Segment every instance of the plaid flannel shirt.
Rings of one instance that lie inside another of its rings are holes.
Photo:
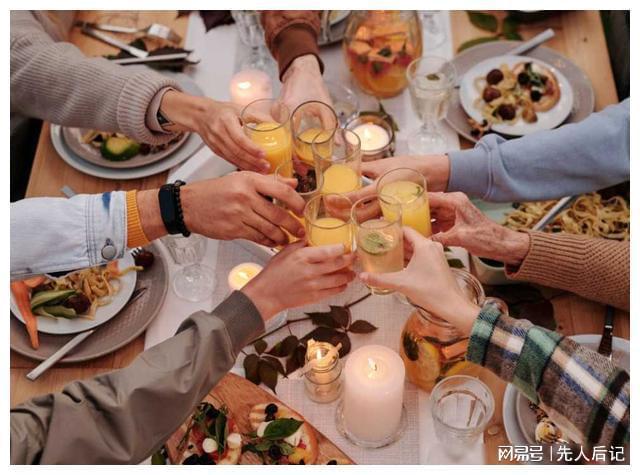
[[[488,368],[504,380],[512,383],[533,402],[539,405],[576,442],[592,445],[618,446],[629,442],[630,404],[630,382],[628,373],[612,364],[609,359],[559,334],[537,326],[526,320],[515,319],[502,314],[494,307],[486,306],[481,311],[473,326],[466,357],[470,361]]]

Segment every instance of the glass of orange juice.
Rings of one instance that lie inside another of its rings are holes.
[[[288,108],[280,101],[273,99],[259,99],[248,104],[241,113],[241,119],[245,133],[252,141],[263,149],[266,154],[266,159],[271,165],[269,173],[274,173],[277,167],[284,162],[291,160],[292,152],[292,143],[290,127],[290,113]]]
[[[318,194],[322,184],[322,174],[317,175],[315,166],[295,156],[292,159],[282,163],[276,170],[274,176],[276,180],[282,180],[288,178],[294,178],[297,180],[296,191],[303,199],[307,203]],[[304,227],[305,222],[304,217],[297,216],[294,212],[289,210],[292,216],[301,222]],[[295,242],[300,238],[290,235],[285,229],[285,233],[289,236],[289,242]],[[274,200],[276,204],[284,208],[286,206],[277,200]]]
[[[361,188],[361,147],[360,138],[353,131],[345,129],[336,129],[328,141],[322,140],[322,136],[316,136],[312,145],[312,149],[318,172],[323,174],[323,185],[320,191],[324,194],[334,193],[345,194]]]
[[[308,101],[299,105],[293,112],[291,116],[291,127],[294,144],[294,153],[298,159],[305,161],[312,165],[314,164],[312,148],[312,144],[316,138],[319,147],[326,147],[333,133],[338,127],[338,119],[336,114],[332,107],[327,104],[320,101]]]
[[[353,248],[353,227],[350,218],[350,214],[352,203],[346,196],[340,194],[331,193],[327,194],[319,194],[313,197],[305,206],[304,214],[307,238],[308,245],[317,246],[337,244],[342,244],[346,252],[351,252]]]
[[[399,202],[401,206],[402,224],[411,227],[424,236],[430,236],[432,232],[426,180],[424,176],[416,170],[409,168],[400,168],[387,172],[378,179],[377,186],[377,193],[382,211],[386,219],[392,220],[397,212],[395,204]]]

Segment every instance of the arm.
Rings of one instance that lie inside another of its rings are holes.
[[[630,118],[629,99],[617,105],[610,106],[577,124],[568,124],[554,130],[535,133],[521,138],[508,141],[495,134],[488,135],[479,142],[474,149],[449,153],[450,166],[447,191],[460,191],[490,201],[509,201],[516,200],[529,201],[550,199],[592,191],[629,180],[630,176]]]
[[[138,463],[157,450],[188,416],[190,412],[233,365],[239,350],[265,329],[260,315],[250,300],[242,292],[235,292],[211,313],[197,312],[183,323],[174,337],[146,351],[137,357],[129,367],[88,380],[71,383],[59,393],[38,397],[11,409],[11,464],[99,464]]]
[[[524,258],[519,265],[506,266],[506,274],[510,279],[526,281],[546,286],[568,290],[589,299],[609,304],[628,311],[630,291],[630,243],[572,235],[561,233],[551,234],[540,232],[528,232],[529,238]]]
[[[11,87],[11,108],[24,114],[68,126],[86,127],[110,131],[119,131],[137,141],[154,144],[169,141],[173,135],[150,129],[146,121],[149,105],[157,94],[169,87],[180,89],[177,83],[151,70],[124,67],[111,63],[105,58],[84,56],[78,48],[67,42],[56,42],[47,33],[30,11],[11,11],[11,37],[10,77]]]
[[[511,382],[533,402],[540,405],[567,432],[569,437],[580,443],[592,445],[619,446],[629,442],[630,394],[629,373],[614,366],[608,359],[554,332],[535,326],[526,320],[519,320],[500,314],[495,308],[485,307],[480,312],[473,325],[467,352],[467,360],[486,367],[506,381]]]

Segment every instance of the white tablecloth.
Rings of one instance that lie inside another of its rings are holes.
[[[279,399],[298,411],[359,464],[480,464],[484,462],[484,452],[482,444],[469,451],[463,459],[451,459],[439,444],[434,432],[428,401],[429,395],[407,382],[404,402],[408,415],[408,427],[400,441],[383,449],[362,449],[351,444],[338,433],[335,423],[335,404],[317,404],[305,397],[302,379],[290,378],[279,381],[277,389]],[[246,50],[240,42],[234,25],[217,27],[207,33],[199,17],[192,13],[187,34],[187,47],[196,51],[203,61],[189,73],[208,96],[221,100],[229,100],[228,84]],[[196,304],[181,301],[171,290],[167,295],[163,309],[146,332],[145,349],[172,336],[182,320],[198,309],[211,310],[222,301],[229,292],[226,282],[227,273],[235,265],[241,262],[259,260],[237,243],[210,240],[204,262],[216,270],[218,285],[210,300]],[[353,349],[365,344],[381,344],[397,350],[402,327],[411,309],[391,296],[373,296],[352,308],[353,319],[364,318],[380,328],[369,335],[352,335]],[[179,178],[190,180],[219,176],[228,172],[234,168],[206,148],[177,169],[171,171],[169,181]],[[401,96],[383,101],[385,109],[394,116],[400,128],[397,137],[397,154],[407,153],[406,137],[421,124],[412,109],[409,95],[406,90]],[[326,79],[350,85],[351,79],[343,58],[341,44],[321,49]],[[329,303],[344,304],[352,301],[368,292],[361,283],[354,282],[344,294],[308,308],[289,310],[289,319],[304,317],[304,311],[327,309]],[[437,49],[424,44],[424,54],[434,54],[448,58],[453,56],[448,12],[439,12],[436,20],[445,31],[448,38]],[[444,124],[442,125],[450,150],[459,148],[458,135]],[[291,329],[296,335],[302,336],[314,327],[308,322],[295,324]],[[377,106],[375,99],[359,92],[361,110]],[[267,338],[270,344],[278,341],[288,334],[284,329]],[[462,250],[457,249],[453,252],[468,265],[468,255]],[[242,373],[242,355],[240,355],[234,371]],[[177,267],[171,262],[170,272]]]

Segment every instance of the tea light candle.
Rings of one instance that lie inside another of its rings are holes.
[[[240,290],[264,268],[257,263],[246,262],[236,266],[229,272],[228,279],[228,284],[231,290]]]
[[[303,369],[305,380],[305,388],[310,399],[322,403],[326,403],[334,401],[339,396],[341,388],[341,380],[340,382],[341,368],[338,351],[342,345],[334,346],[327,342],[320,342],[310,339],[307,343],[307,350],[305,359],[306,363]]]
[[[371,123],[364,123],[352,128],[353,132],[359,136],[361,143],[361,150],[364,152],[370,152],[379,150],[389,145],[390,137],[387,131],[379,125]]]
[[[262,71],[255,69],[249,69],[237,73],[231,78],[230,87],[231,101],[237,105],[244,106],[255,100],[270,98],[272,95],[272,83],[268,74]]]
[[[402,360],[398,354],[389,348],[378,345],[369,345],[352,352],[345,365],[344,374],[344,386],[343,409],[344,426],[350,436],[366,443],[380,442],[393,437],[399,430],[402,418],[405,369]]]

